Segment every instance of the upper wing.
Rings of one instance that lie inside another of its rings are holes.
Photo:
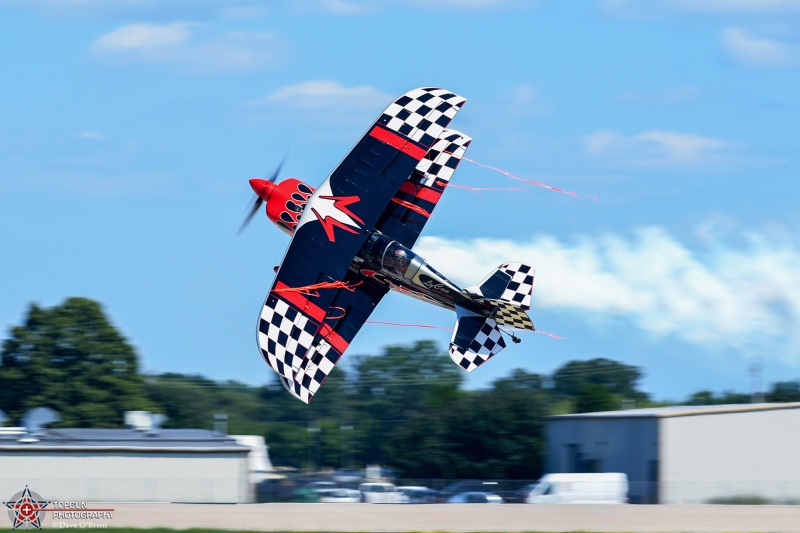
[[[387,205],[428,152],[466,99],[442,89],[424,88],[408,92],[390,105],[308,201],[260,316],[258,339],[263,356],[293,393],[307,402],[322,381],[313,382],[319,371],[326,376],[386,291],[347,270]],[[330,284],[342,281],[349,283],[348,288],[324,289],[313,292],[303,288],[324,283]]]
[[[471,141],[469,137],[455,130],[445,129],[433,145],[419,162],[410,176],[397,192],[385,209],[376,225],[378,230],[407,247],[412,248],[442,195]]]

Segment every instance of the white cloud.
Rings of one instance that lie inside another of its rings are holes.
[[[171,0],[167,1],[149,0],[0,0],[0,8],[8,8],[32,10],[51,16],[66,17],[99,18],[119,20],[141,20],[160,21],[178,18],[207,19],[217,16],[238,18],[260,16],[268,12],[274,2],[266,3],[260,0],[238,0],[234,3],[217,0]]]
[[[779,67],[795,66],[798,62],[798,51],[793,47],[780,41],[753,37],[741,28],[727,28],[723,33],[723,42],[726,50],[735,62],[748,66]]]
[[[333,13],[347,15],[360,14],[368,12],[370,8],[368,4],[361,4],[357,2],[342,0],[320,0],[320,7],[324,10]]]
[[[540,0],[387,0],[380,2],[364,0],[274,0],[267,2],[260,0],[238,0],[234,2],[219,0],[112,0],[0,0],[0,9],[7,8],[33,10],[49,15],[72,17],[111,18],[118,20],[168,20],[178,18],[189,18],[195,20],[210,20],[217,17],[232,18],[247,18],[260,17],[277,12],[291,12],[305,14],[333,13],[339,15],[351,15],[412,9],[425,11],[450,12],[454,10],[480,12],[503,10],[527,10],[539,7]]]
[[[742,146],[738,143],[689,133],[672,132],[660,130],[651,130],[627,137],[614,130],[602,130],[585,136],[581,139],[588,155],[615,158],[621,163],[641,166],[664,165],[695,165],[716,162],[730,155]]]
[[[656,107],[672,107],[681,106],[697,102],[702,96],[702,92],[697,86],[681,86],[650,92],[632,90],[623,92],[618,97],[621,102]]]
[[[582,137],[587,153],[591,155],[602,155],[607,154],[624,142],[623,137],[617,132],[613,130],[602,130]]]
[[[129,51],[155,51],[180,45],[189,40],[190,34],[189,30],[191,25],[183,22],[162,25],[142,23],[138,24],[131,24],[118,28],[99,37],[93,44],[94,51],[99,54],[112,54]]]
[[[724,16],[729,15],[775,15],[800,13],[800,0],[649,0],[645,2],[638,0],[598,0],[601,7],[608,12],[618,15],[629,16],[634,16],[668,14],[688,14]]]
[[[197,23],[173,22],[166,24],[141,23],[125,25],[101,36],[93,42],[92,51],[97,59],[110,63],[166,65],[197,73],[227,73],[251,70],[270,65],[278,59],[279,38],[269,32],[231,32],[209,35],[206,27]]]
[[[472,285],[506,260],[521,261],[536,268],[532,315],[535,321],[536,309],[560,309],[578,312],[589,318],[625,317],[640,329],[660,337],[671,336],[687,342],[708,347],[728,347],[741,350],[778,343],[796,350],[800,343],[800,249],[793,243],[757,234],[748,235],[746,244],[736,247],[718,241],[708,242],[706,251],[691,250],[660,227],[639,229],[631,238],[608,234],[597,237],[581,236],[568,243],[547,235],[533,237],[527,241],[476,239],[464,241],[433,237],[423,237],[415,250],[462,286]]]
[[[670,0],[670,3],[679,8],[689,11],[730,12],[757,13],[792,12],[800,12],[800,0]]]
[[[77,134],[78,138],[91,141],[103,141],[107,140],[107,136],[104,133],[92,130],[85,130],[87,131],[82,131]]]
[[[391,102],[392,96],[382,92],[370,86],[344,87],[337,82],[329,80],[313,80],[280,88],[258,99],[248,103],[257,106],[268,106],[277,105],[309,110],[331,109],[339,111],[373,109],[381,109]]]

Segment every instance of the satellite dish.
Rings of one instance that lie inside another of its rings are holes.
[[[59,421],[60,417],[57,412],[50,408],[46,407],[38,407],[27,411],[22,420],[23,426],[25,427],[27,434],[20,442],[37,442],[39,436],[42,436],[42,429],[48,424]]]
[[[151,414],[151,426],[146,435],[153,436],[157,435],[160,429],[161,424],[165,422],[168,418],[162,414]]]

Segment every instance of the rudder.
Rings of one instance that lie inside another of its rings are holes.
[[[501,300],[529,311],[534,280],[532,267],[519,263],[510,263],[501,265],[477,286],[470,287],[465,290],[484,299]]]

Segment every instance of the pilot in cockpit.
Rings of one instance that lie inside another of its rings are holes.
[[[385,269],[392,273],[402,276],[407,270],[411,260],[405,250],[398,249],[391,253],[387,253],[384,257],[383,265]]]

